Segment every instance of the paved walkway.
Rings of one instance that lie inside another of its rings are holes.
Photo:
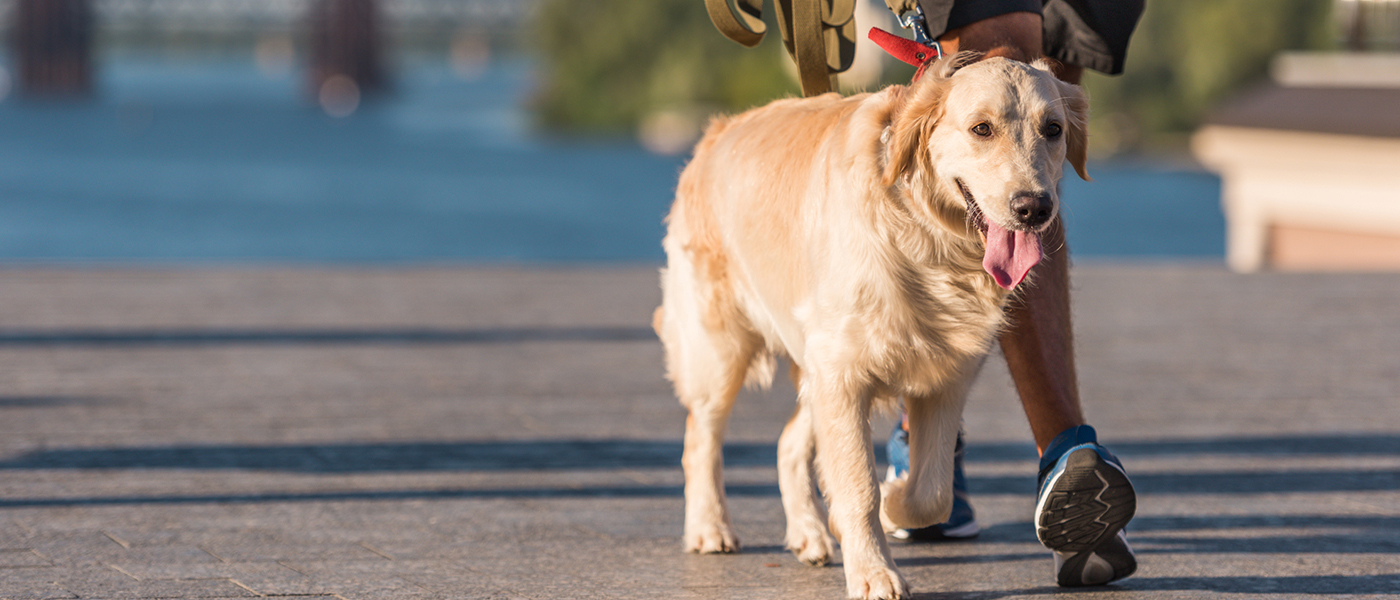
[[[679,458],[683,416],[661,376],[661,349],[647,328],[658,297],[654,269],[33,269],[0,270],[0,598],[202,598],[294,595],[347,598],[841,598],[841,569],[804,567],[781,548],[782,516],[775,483],[774,440],[791,407],[791,387],[745,397],[733,422],[728,477],[744,554],[696,557],[679,552],[682,508]],[[1068,594],[1099,598],[1400,596],[1400,275],[1233,275],[1211,267],[1090,265],[1076,271],[1082,385],[1092,420],[1128,466],[1141,493],[1139,515],[1129,529],[1143,564],[1137,576],[1110,588]],[[993,358],[976,389],[967,414],[972,488],[985,532],[976,543],[896,547],[899,564],[921,598],[1030,598],[1060,595],[1029,524],[1035,453],[1003,367]]]

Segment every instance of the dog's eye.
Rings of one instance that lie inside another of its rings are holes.
[[[1044,130],[1044,135],[1048,138],[1054,139],[1060,136],[1062,132],[1062,126],[1057,123],[1049,123]]]
[[[987,137],[992,134],[991,127],[986,123],[979,123],[971,128],[971,132],[980,137]]]

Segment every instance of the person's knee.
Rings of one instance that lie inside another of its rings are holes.
[[[944,51],[950,54],[965,50],[983,52],[989,57],[1000,56],[1027,62],[1042,58],[1043,46],[1042,18],[1040,14],[1031,12],[1012,12],[985,19],[946,32],[938,39]],[[1051,64],[1055,74],[1061,80],[1075,84],[1081,83],[1084,69],[1080,66],[1052,60]]]
[[[986,52],[990,56],[1000,56],[1025,61],[1035,60],[1042,55],[1042,16],[1033,12],[1011,12],[980,20],[964,26],[949,30],[938,38],[947,52],[970,51]]]

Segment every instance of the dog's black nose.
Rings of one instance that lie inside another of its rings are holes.
[[[1020,223],[1028,227],[1035,228],[1045,224],[1051,217],[1054,206],[1048,193],[1021,192],[1014,196],[1010,203],[1010,208],[1015,219]]]

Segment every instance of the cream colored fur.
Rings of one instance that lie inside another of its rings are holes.
[[[666,350],[667,372],[681,402],[689,409],[683,459],[686,504],[684,548],[695,553],[733,552],[739,549],[724,497],[721,448],[734,397],[745,382],[770,382],[774,355],[788,355],[799,394],[796,411],[779,440],[780,487],[787,518],[786,544],[806,564],[826,564],[840,539],[849,597],[903,598],[910,592],[892,560],[883,530],[931,525],[946,519],[951,506],[952,457],[966,392],[1002,322],[1007,295],[982,268],[983,238],[971,223],[960,181],[988,219],[1015,230],[1008,202],[1019,191],[1055,192],[1067,157],[1083,176],[1085,101],[1078,88],[1056,81],[1046,65],[959,56],[936,65],[918,83],[847,98],[834,94],[778,102],[713,122],[681,177],[664,244],[669,262],[662,274],[664,300],[653,321]],[[894,405],[903,397],[911,430],[911,470],[907,478],[881,486],[877,481],[869,424],[872,409]],[[991,137],[971,132],[980,122],[990,125]],[[1048,122],[1062,126],[1063,135],[1046,136]]]

